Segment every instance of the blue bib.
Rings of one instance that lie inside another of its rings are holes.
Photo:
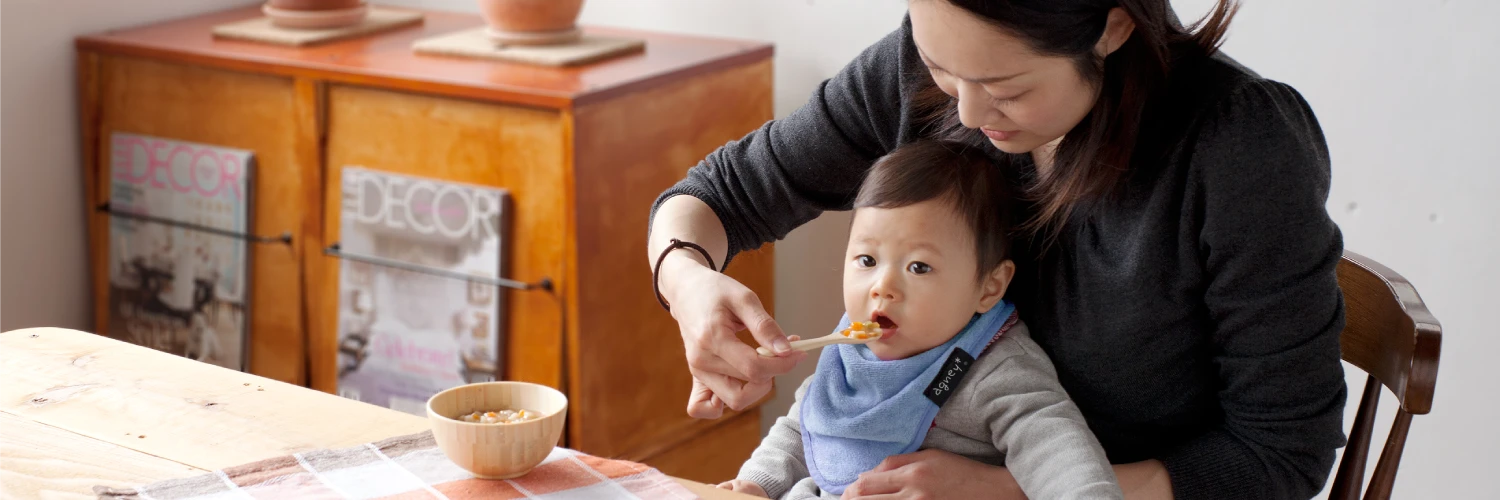
[[[864,472],[871,470],[887,457],[916,451],[923,441],[941,405],[953,391],[974,360],[1014,314],[1014,305],[1003,301],[981,315],[975,315],[961,333],[942,345],[905,359],[881,361],[864,345],[837,344],[823,348],[816,370],[800,404],[800,420],[805,458],[812,477],[823,491],[840,494]],[[846,313],[837,330],[845,329],[852,323]]]

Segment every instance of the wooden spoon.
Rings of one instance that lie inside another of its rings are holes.
[[[794,350],[806,351],[834,344],[865,344],[880,338],[882,334],[880,327],[874,322],[861,323],[856,321],[851,327],[821,337],[804,340],[795,340],[790,342],[790,347]],[[757,347],[757,353],[763,357],[774,357],[775,353],[766,347]],[[866,338],[857,338],[857,334],[866,334]],[[861,330],[854,330],[857,325]]]

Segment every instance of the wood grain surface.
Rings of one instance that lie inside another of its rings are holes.
[[[0,333],[0,390],[0,460],[0,494],[8,498],[93,498],[92,486],[129,487],[196,474],[297,452],[350,446],[430,429],[426,419],[296,386],[195,361],[84,332],[51,328],[36,328]],[[679,478],[680,483],[709,500],[752,498]]]
[[[380,34],[308,47],[291,47],[212,37],[211,30],[216,25],[247,19],[260,15],[254,6],[82,37],[76,43],[78,48],[91,51],[140,56],[248,72],[312,78],[339,83],[354,84],[560,109],[608,99],[669,81],[769,58],[773,49],[768,43],[585,26],[586,34],[644,39],[649,47],[646,51],[580,67],[545,67],[480,59],[429,56],[415,53],[410,46],[417,40],[483,26],[483,21],[475,14],[427,11],[423,24]]]
[[[130,487],[166,479],[193,476],[207,471],[173,461],[104,442],[0,411],[0,463],[0,497],[10,498],[94,499],[92,486]]]

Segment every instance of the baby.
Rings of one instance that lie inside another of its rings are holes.
[[[989,464],[1006,466],[1029,498],[1124,498],[1106,455],[1057,379],[1055,369],[1003,296],[1016,269],[1008,258],[1008,233],[1012,230],[1014,196],[1002,172],[980,150],[955,143],[927,141],[904,146],[877,161],[859,188],[846,256],[843,283],[845,311],[839,330],[854,320],[879,322],[882,334],[870,344],[825,346],[814,374],[803,383],[788,414],[778,420],[735,479],[718,486],[740,492],[780,499],[836,498],[862,474],[889,456],[934,448]]]

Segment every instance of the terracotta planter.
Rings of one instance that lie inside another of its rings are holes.
[[[365,0],[268,0],[267,4],[274,9],[286,10],[309,11],[320,11],[329,10],[352,9],[360,6]]]
[[[491,29],[496,32],[515,33],[560,32],[573,30],[578,16],[582,8],[583,0],[478,0],[481,14]]]

